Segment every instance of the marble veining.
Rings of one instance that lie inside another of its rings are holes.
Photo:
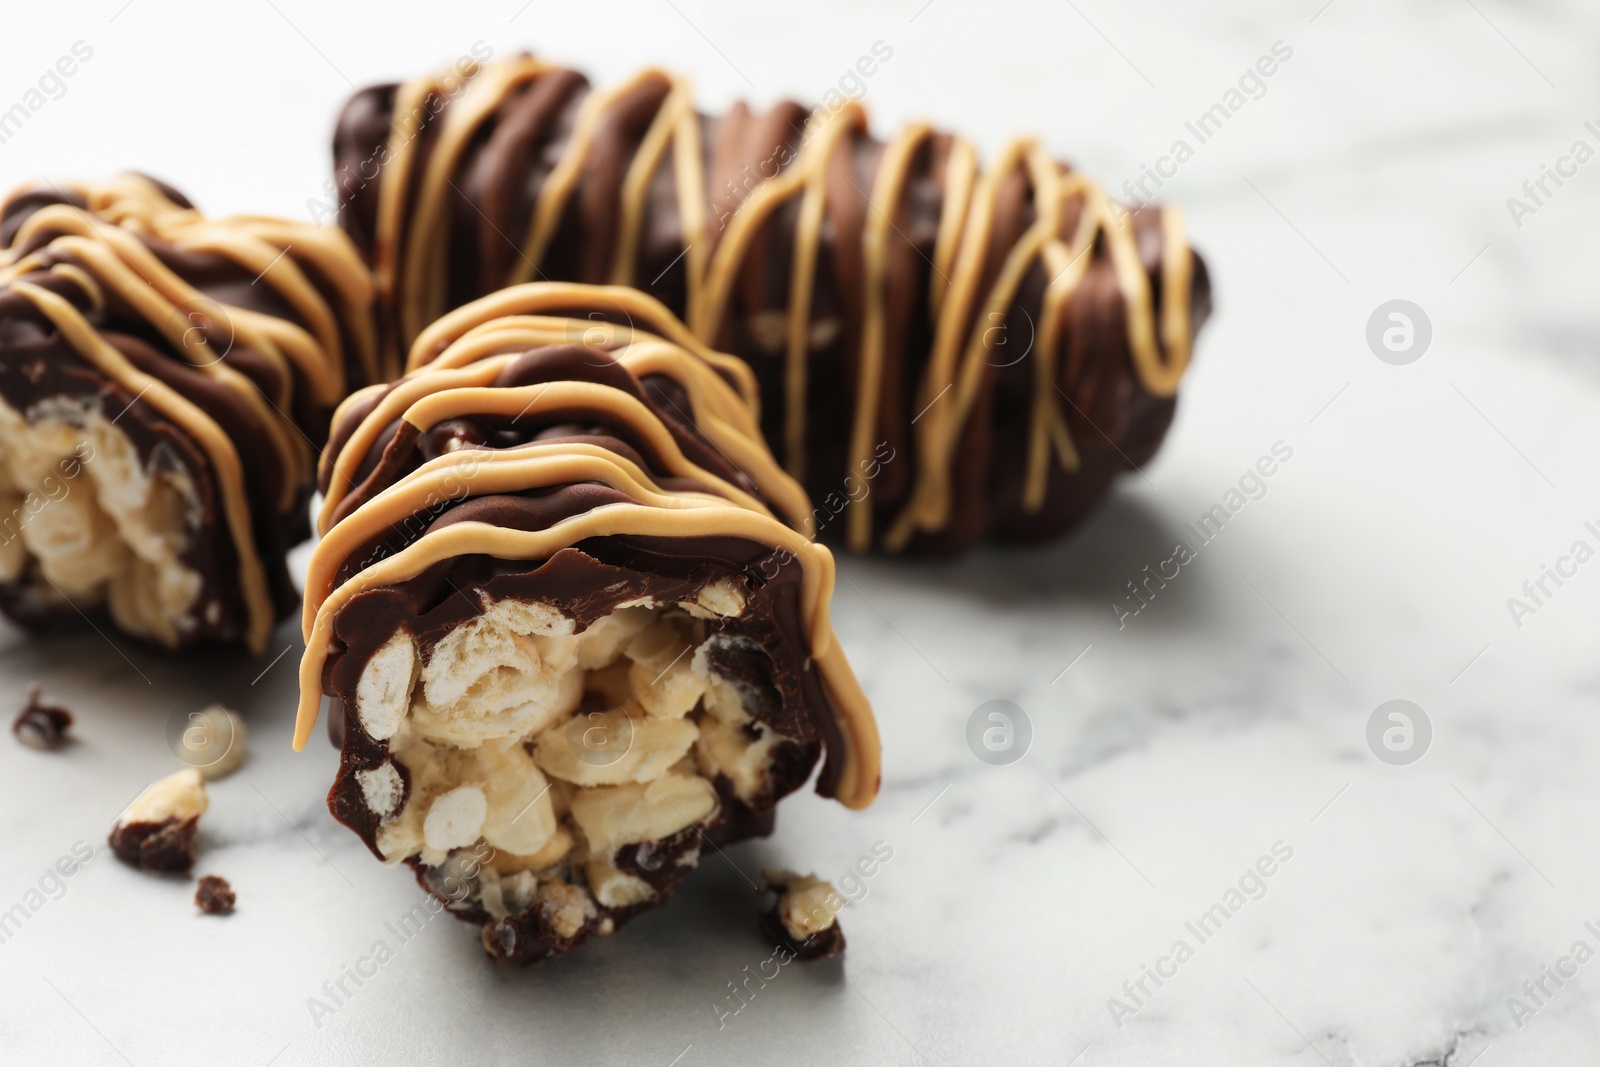
[[[348,86],[426,68],[483,37],[500,52],[529,44],[608,81],[651,61],[690,69],[712,107],[736,96],[819,95],[875,39],[896,49],[865,98],[884,127],[923,114],[977,134],[986,149],[1025,129],[1118,189],[1279,39],[1295,56],[1159,192],[1181,202],[1216,279],[1218,312],[1202,337],[1167,448],[1068,543],[981,551],[959,561],[844,560],[832,614],[883,725],[886,771],[881,799],[859,816],[808,795],[784,803],[779,836],[712,854],[670,906],[571,957],[519,973],[486,966],[470,928],[445,918],[405,927],[422,894],[406,873],[378,865],[322,806],[335,755],[320,739],[298,757],[288,750],[299,634],[283,625],[266,656],[173,661],[80,626],[34,641],[8,629],[0,640],[0,708],[20,706],[30,680],[79,713],[76,745],[49,756],[0,740],[0,918],[24,910],[0,942],[0,1063],[436,1063],[1299,1064],[1459,1067],[1592,1062],[1600,1024],[1600,896],[1596,626],[1600,568],[1581,568],[1519,620],[1507,605],[1600,516],[1592,428],[1600,419],[1593,287],[1600,270],[1600,161],[1585,164],[1518,225],[1506,201],[1587,133],[1600,20],[1582,3],[1263,4],[816,3],[802,14],[731,4],[418,7],[387,23],[289,1],[235,12],[190,3],[12,13],[23,25],[0,44],[6,69],[39,70],[76,38],[93,39],[96,61],[0,152],[3,181],[138,166],[179,182],[211,210],[303,214],[320,187],[328,124]],[[240,895],[235,916],[201,917],[189,882],[133,873],[102,848],[111,818],[147,781],[175,765],[163,735],[170,721],[217,699],[240,709],[253,731],[248,764],[213,789],[198,872],[225,874]],[[893,855],[853,886],[843,963],[790,967],[737,1001],[730,987],[766,959],[750,883],[767,864],[841,878],[880,841]],[[1127,594],[1277,441],[1294,457],[1132,616]],[[1395,298],[1420,305],[1433,325],[1430,349],[1409,366],[1380,362],[1365,339],[1373,310]],[[1425,755],[1404,766],[1381,761],[1367,739],[1373,710],[1397,697],[1423,708],[1433,732]],[[983,763],[967,742],[969,717],[995,699],[1023,709],[1032,739],[1015,763]],[[70,878],[46,877],[80,840],[100,850]]]

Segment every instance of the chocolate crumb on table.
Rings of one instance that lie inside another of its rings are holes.
[[[196,906],[203,912],[210,914],[227,914],[233,912],[236,901],[236,896],[227,880],[214,874],[201,877],[194,899]]]
[[[801,875],[785,870],[767,870],[763,872],[767,891],[778,895],[773,907],[762,916],[762,933],[779,945],[785,947],[804,963],[832,957],[843,952],[847,943],[837,917],[845,902],[832,885],[810,874]]]
[[[74,721],[74,716],[66,708],[41,703],[41,688],[37,683],[30,687],[29,700],[13,720],[12,731],[21,743],[44,752],[61,748],[68,740],[67,733]]]
[[[200,771],[190,768],[153,782],[117,817],[109,836],[109,844],[119,858],[146,871],[185,872],[192,868],[195,858],[193,846],[199,818],[209,805]]]

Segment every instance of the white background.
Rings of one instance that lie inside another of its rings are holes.
[[[1070,542],[1037,551],[986,551],[954,564],[845,561],[833,614],[882,721],[886,773],[881,801],[859,816],[807,795],[784,804],[777,837],[710,856],[671,906],[564,961],[504,974],[485,964],[469,928],[438,919],[319,1027],[306,1005],[421,898],[406,873],[382,868],[322,807],[335,753],[287,751],[299,638],[288,624],[267,656],[168,660],[85,630],[29,642],[8,631],[0,661],[0,707],[19,706],[32,678],[79,712],[79,744],[52,756],[0,742],[0,911],[17,902],[78,839],[102,852],[0,949],[0,1063],[808,1063],[1351,1064],[1590,1063],[1599,1033],[1600,963],[1590,963],[1518,1028],[1506,1002],[1600,923],[1596,625],[1600,563],[1591,563],[1518,629],[1505,603],[1598,520],[1600,162],[1591,162],[1518,228],[1505,202],[1581,137],[1600,150],[1599,12],[1577,2],[1513,5],[1506,0],[971,3],[486,3],[351,5],[289,1],[95,3],[14,6],[0,41],[0,111],[81,39],[94,55],[0,152],[0,184],[145,169],[181,186],[207,211],[306,215],[324,180],[332,121],[351,86],[420,73],[486,40],[499,55],[526,46],[612,82],[645,63],[690,71],[709,110],[738,97],[818,99],[878,40],[894,49],[865,92],[879,131],[918,116],[973,135],[988,152],[1028,131],[1115,189],[1154,160],[1280,39],[1294,55],[1169,184],[1216,279],[1218,314],[1204,332],[1165,451]],[[199,871],[226,874],[241,896],[232,918],[199,917],[189,883],[133,873],[103,850],[109,820],[144,783],[176,766],[161,735],[168,719],[219,699],[242,709],[254,730],[249,764],[213,790]],[[719,1031],[712,1005],[765,956],[745,875],[776,862],[836,877],[880,839],[895,853],[842,918],[851,945],[843,963],[789,968]],[[1278,440],[1295,454],[1182,575],[1119,631],[1111,602]],[[1278,840],[1294,857],[1121,1028],[1106,1004]],[[986,767],[965,746],[967,717],[989,699],[1015,700],[1032,719],[1033,745],[1019,764]],[[1363,734],[1371,711],[1393,697],[1416,701],[1433,722],[1432,748],[1410,767],[1379,763]],[[1364,342],[1368,315],[1395,297],[1417,302],[1433,322],[1432,347],[1409,367],[1380,363]]]

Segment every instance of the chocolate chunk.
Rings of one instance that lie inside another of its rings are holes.
[[[68,740],[67,733],[74,721],[72,713],[64,708],[42,703],[40,685],[31,685],[28,702],[15,717],[12,726],[13,732],[20,742],[29,747],[41,750],[54,750],[63,746]]]
[[[202,911],[208,914],[227,914],[233,912],[236,901],[236,896],[227,880],[219,876],[205,875],[200,879],[194,899],[196,906]]]

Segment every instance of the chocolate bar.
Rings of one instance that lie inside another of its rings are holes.
[[[394,383],[357,391],[337,412],[320,477],[325,498],[306,586],[297,748],[309,739],[324,693],[341,724],[341,765],[328,799],[330,810],[384,862],[409,864],[423,887],[460,919],[479,925],[488,955],[525,963],[564,953],[667,900],[707,849],[773,830],[776,801],[804,784],[821,758],[816,791],[858,809],[878,790],[879,743],[871,710],[832,633],[827,612],[834,575],[831,553],[814,541],[806,496],[764,448],[751,404],[756,382],[740,361],[707,351],[661,307],[635,291],[589,291],[569,285],[524,288],[517,305],[544,313],[456,315],[435,327],[436,358]],[[631,310],[634,327],[553,311],[613,313]]]
[[[350,387],[382,379],[369,274],[342,233],[262,216],[207,220],[177,191],[144,176],[126,175],[101,185],[43,183],[19,188],[0,205],[0,609],[26,625],[104,608],[120,630],[156,645],[175,649],[201,642],[233,642],[261,652],[274,625],[297,601],[285,565],[286,549],[304,536],[314,465],[331,413]]]
[[[830,514],[818,535],[856,551],[953,553],[986,538],[1038,541],[1073,528],[1106,494],[1114,476],[1153,457],[1174,415],[1177,388],[1211,301],[1206,266],[1189,248],[1180,211],[1167,205],[1125,209],[1029,137],[1010,142],[986,168],[971,141],[917,123],[883,142],[869,134],[863,106],[843,97],[813,111],[788,102],[758,113],[739,103],[719,117],[697,113],[685,78],[651,69],[609,89],[593,89],[582,75],[524,54],[358,91],[340,116],[333,149],[340,221],[369,261],[393,344],[426,359],[412,344],[444,312],[507,286],[539,280],[635,286],[662,301],[705,343],[748,360],[758,380],[762,431],[785,467]]]

